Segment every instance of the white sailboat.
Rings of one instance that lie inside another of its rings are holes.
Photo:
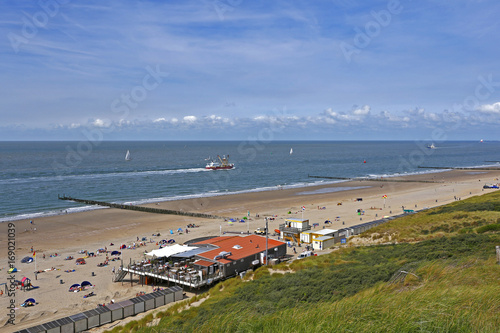
[[[290,152],[289,154],[292,155],[293,153],[293,147],[292,149],[291,147]]]
[[[125,158],[126,161],[130,161],[131,159],[130,151],[128,150],[127,150]]]

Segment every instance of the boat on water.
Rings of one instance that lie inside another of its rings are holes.
[[[218,155],[217,157],[219,161],[215,161],[213,160],[209,163],[207,164],[205,168],[209,170],[226,170],[234,168],[234,163],[229,163],[229,154],[226,158],[225,154],[222,158]]]
[[[433,142],[432,144],[427,146],[427,148],[432,149],[436,149],[435,145],[434,144]]]
[[[131,159],[130,151],[128,149],[125,156],[125,160],[128,161],[132,160]]]
[[[292,149],[291,147],[290,152],[289,154],[292,155],[293,153],[293,147]]]

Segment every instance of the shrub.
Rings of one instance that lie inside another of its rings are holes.
[[[476,229],[476,232],[479,233],[484,233],[490,231],[500,231],[500,223],[495,223],[497,224],[491,224],[483,226],[480,227]]]

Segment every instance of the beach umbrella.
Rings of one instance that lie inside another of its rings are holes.
[[[92,286],[92,284],[88,281],[84,281],[81,283],[81,287]]]
[[[184,230],[182,228],[178,228],[178,230],[176,230],[182,232]]]
[[[120,251],[114,250],[116,251],[112,251],[111,254],[112,255],[119,255],[122,253]]]
[[[70,293],[71,292],[80,288],[81,286],[78,284],[73,284],[69,289]]]
[[[123,243],[120,247],[120,249],[125,249],[126,247],[125,243],[124,245]]]
[[[15,268],[10,268],[8,271],[8,273],[13,273],[18,271],[17,268],[13,267]]]
[[[76,261],[77,264],[85,264],[86,263],[84,259],[82,258],[78,258]]]
[[[36,302],[34,298],[30,298],[26,300],[25,299],[25,303],[29,302],[33,303],[37,303]]]
[[[175,243],[175,240],[174,239],[170,239],[169,238],[168,243]]]

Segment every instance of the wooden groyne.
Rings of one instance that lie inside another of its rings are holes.
[[[370,178],[366,177],[360,178],[336,177],[324,176],[318,176],[308,175],[308,177],[313,178],[333,179],[338,180],[359,181],[365,181],[386,182],[391,182],[412,183],[443,183],[443,181],[425,180],[413,180],[395,179],[390,177],[388,178]]]
[[[227,219],[227,218],[209,214],[188,212],[148,207],[129,205],[115,203],[111,203],[100,201],[74,198],[66,195],[61,196],[57,195],[59,200],[63,200],[72,201],[85,204],[103,206],[113,208],[131,210],[151,213],[187,216],[200,218],[221,219]]]
[[[488,171],[490,170],[499,171],[500,169],[500,168],[496,167],[483,167],[479,168],[473,167],[445,167],[427,166],[418,166],[418,168],[435,169],[441,169],[460,170],[486,171],[484,170]]]

